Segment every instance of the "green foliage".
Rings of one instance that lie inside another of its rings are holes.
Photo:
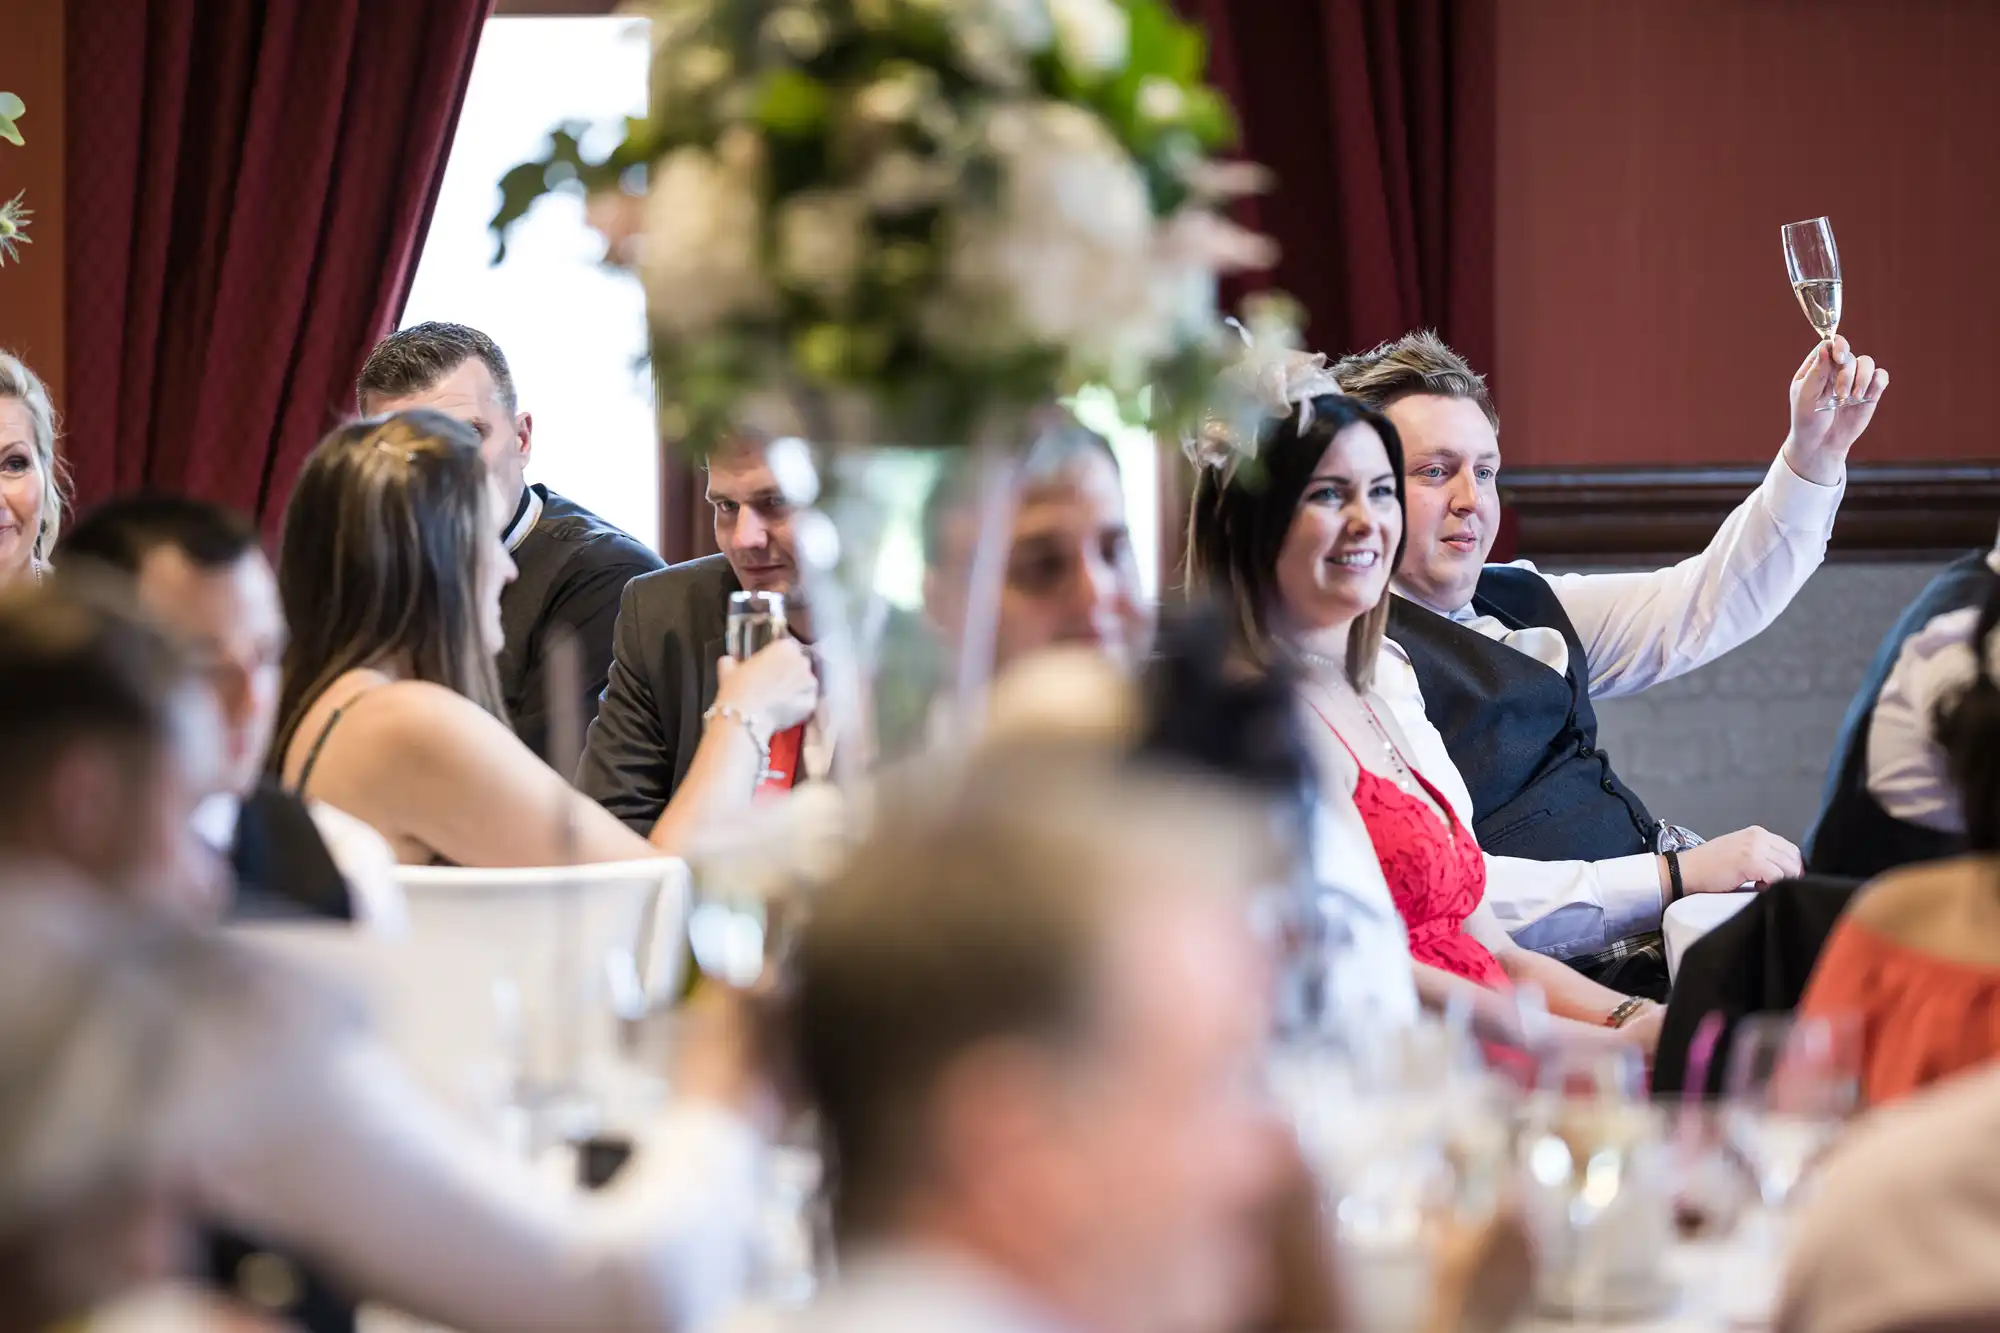
[[[1236,140],[1235,116],[1205,80],[1208,48],[1201,30],[1178,19],[1169,0],[1110,0],[1123,24],[1122,60],[1079,56],[1035,0],[651,0],[655,44],[649,116],[628,121],[622,143],[601,161],[583,154],[584,124],[556,126],[542,154],[504,174],[492,227],[498,263],[509,232],[546,193],[643,192],[645,169],[684,149],[756,194],[757,235],[749,239],[769,298],[731,311],[716,326],[655,333],[652,359],[662,394],[664,429],[699,446],[730,429],[747,397],[774,392],[789,399],[858,393],[880,408],[901,442],[922,445],[965,440],[986,419],[1057,398],[1088,378],[1114,384],[1128,413],[1171,425],[1193,414],[1227,345],[1192,333],[1151,365],[1124,368],[1126,383],[1070,347],[1013,345],[1007,338],[940,338],[936,302],[963,228],[993,214],[1006,176],[985,128],[993,109],[1054,101],[1089,111],[1129,161],[1157,220],[1195,204],[1190,171]],[[833,278],[787,263],[789,227],[811,233]],[[754,135],[753,163],[717,151]],[[866,201],[849,234],[839,202]],[[961,322],[983,334],[981,312],[966,308]],[[1038,15],[1053,41],[1026,38]],[[804,205],[818,207],[810,226],[797,223]]]

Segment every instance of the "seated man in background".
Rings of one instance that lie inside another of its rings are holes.
[[[775,645],[748,664],[721,663],[728,596],[739,588],[784,593],[794,635],[812,639],[811,609],[800,594],[790,509],[759,444],[741,441],[709,459],[708,480],[720,553],[633,582],[620,617],[617,656],[598,722],[592,726],[578,784],[634,828],[648,828],[695,770],[695,760],[710,736],[734,726],[723,706],[749,718],[762,743],[796,720],[781,689],[796,671],[789,648]],[[1154,611],[1139,585],[1117,465],[1108,442],[1064,415],[1046,425],[1022,464],[991,652],[997,671],[1039,649],[1061,644],[1089,645],[1134,668],[1150,647]],[[937,639],[956,646],[966,625],[965,588],[983,515],[977,509],[979,459],[968,454],[961,467],[942,476],[924,514],[926,619],[892,612],[879,651],[900,672],[927,679],[952,669],[939,658]],[[909,748],[936,720],[894,697],[877,699],[879,731],[892,754]],[[834,741],[819,709],[803,731],[802,776],[819,780],[830,771]],[[720,794],[700,808],[712,813],[750,793]]]
[[[606,689],[577,773],[577,787],[644,836],[656,828],[671,801],[674,845],[718,816],[743,808],[762,790],[827,777],[834,748],[808,647],[814,638],[811,610],[801,595],[792,531],[793,507],[772,471],[763,441],[745,438],[727,444],[708,459],[706,473],[718,553],[633,579],[623,591]],[[792,637],[769,645],[742,664],[727,659],[725,637],[730,596],[740,590],[782,595]],[[754,790],[736,790],[717,780],[728,748],[747,734],[779,777],[766,777]],[[775,745],[790,751],[782,764],[770,762]]]
[[[304,802],[264,774],[275,719],[286,628],[274,574],[249,521],[208,502],[161,496],[135,496],[107,501],[65,534],[60,550],[63,579],[94,570],[125,580],[143,611],[178,640],[212,690],[223,725],[224,763],[219,786],[197,809],[193,826],[204,841],[228,859],[239,883],[233,913],[249,917],[299,913],[345,919],[393,930],[403,925],[402,897],[393,879],[395,855],[370,826],[321,802]]]
[[[897,794],[898,819],[884,823],[815,906],[798,947],[794,1043],[802,1084],[818,1114],[830,1167],[841,1282],[809,1309],[775,1322],[779,1330],[979,1329],[994,1333],[1062,1328],[1088,1333],[1197,1333],[1241,1327],[1268,1283],[1260,1230],[1283,1176],[1282,1132],[1256,1089],[1264,1057],[1269,977],[1245,907],[1271,858],[1264,824],[1202,784],[1175,786],[1084,762],[1040,763],[1034,753],[990,756],[961,788]]]
[[[990,517],[983,501],[987,459],[970,451],[938,477],[923,513],[923,535],[926,569],[923,616],[894,619],[884,638],[919,640],[940,686],[926,717],[883,716],[884,733],[931,734],[947,719],[936,709],[955,698],[957,661],[944,660],[968,647],[982,652],[995,678],[1049,648],[1074,647],[1100,653],[1123,672],[1138,672],[1153,647],[1156,608],[1144,592],[1127,518],[1122,473],[1109,441],[1058,410],[1040,422],[1035,441],[1017,464],[991,645],[964,644],[980,535]],[[885,641],[884,655],[900,647]]]
[[[514,733],[539,756],[567,772],[576,755],[550,755],[551,725],[548,671],[553,643],[565,633],[577,642],[581,671],[577,738],[596,714],[611,662],[614,626],[624,588],[633,578],[662,568],[662,561],[649,547],[546,486],[524,482],[533,444],[533,415],[519,410],[513,379],[505,356],[490,337],[460,324],[425,323],[394,333],[372,350],[355,387],[360,414],[375,417],[415,407],[431,407],[473,427],[512,512],[503,536],[518,573],[501,595],[504,646],[497,660],[503,699]]]
[[[1932,579],[1886,635],[1845,717],[1830,766],[1823,809],[1805,844],[1806,866],[1815,873],[1866,879],[1895,867],[1960,854],[1966,849],[1965,822],[1958,795],[1947,777],[1945,752],[1935,736],[1940,705],[1951,703],[1974,679],[1978,666],[1973,639],[1980,608],[2000,575],[2000,542],[1994,548],[1961,556]]]
[[[1815,348],[1790,382],[1790,431],[1763,484],[1730,515],[1704,553],[1655,573],[1543,576],[1531,564],[1487,565],[1499,522],[1497,413],[1481,377],[1431,333],[1416,333],[1339,362],[1332,370],[1344,390],[1386,414],[1404,444],[1408,526],[1378,686],[1394,707],[1425,712],[1453,762],[1426,766],[1447,779],[1446,794],[1467,810],[1488,861],[1489,900],[1517,943],[1571,962],[1590,976],[1622,989],[1658,994],[1667,980],[1659,951],[1634,938],[1659,930],[1663,908],[1683,892],[1719,892],[1796,875],[1802,867],[1795,847],[1758,827],[1745,828],[1706,844],[1656,818],[1617,776],[1598,742],[1592,700],[1632,693],[1696,669],[1757,634],[1774,620],[1821,562],[1844,487],[1846,454],[1870,421],[1889,376],[1839,338]],[[1866,405],[1825,412],[1815,410],[1831,392],[1867,398]],[[1455,765],[1468,791],[1453,791],[1449,770]]]

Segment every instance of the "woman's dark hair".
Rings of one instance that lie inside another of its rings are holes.
[[[1984,604],[1971,643],[1976,665],[1974,678],[1961,694],[1944,698],[1934,713],[1934,732],[1946,755],[1948,775],[1959,793],[1969,848],[1981,852],[2000,852],[2000,684],[1995,678],[1988,646],[2000,624],[2000,580],[1995,580]]]
[[[1226,468],[1198,467],[1190,517],[1187,576],[1189,588],[1230,604],[1241,647],[1256,661],[1269,667],[1277,658],[1273,620],[1278,602],[1276,563],[1306,488],[1332,439],[1349,426],[1365,423],[1379,436],[1389,459],[1399,511],[1405,508],[1402,446],[1393,424],[1355,399],[1330,395],[1311,399],[1311,424],[1301,429],[1299,412],[1265,426],[1254,458]],[[1368,688],[1388,613],[1387,589],[1378,605],[1353,623],[1345,662],[1348,677],[1357,689]],[[1399,537],[1390,570],[1391,578],[1403,557],[1407,524]]]
[[[335,679],[354,669],[392,663],[409,677],[450,687],[500,717],[504,714],[495,661],[484,642],[478,601],[489,495],[488,472],[474,430],[437,411],[417,409],[342,425],[323,440],[309,457],[286,510],[278,564],[279,589],[292,634],[284,657],[278,726],[270,754],[270,768],[278,772],[304,716]]]

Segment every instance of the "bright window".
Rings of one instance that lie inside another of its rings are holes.
[[[601,265],[602,241],[585,223],[582,201],[568,194],[546,195],[511,234],[506,260],[494,267],[488,223],[497,205],[497,182],[507,169],[540,153],[549,128],[565,120],[582,120],[611,135],[626,116],[644,114],[649,46],[645,21],[612,17],[495,17],[486,24],[431,227],[403,323],[441,320],[468,324],[492,335],[509,357],[522,408],[535,416],[535,448],[528,474],[652,545],[660,544],[659,469],[652,390],[645,371],[644,295],[633,275]],[[1149,593],[1158,591],[1157,457],[1150,434],[1120,426],[1108,395],[1085,393],[1072,404],[1083,422],[1111,438],[1121,463],[1135,550]],[[915,583],[915,573],[890,571],[889,584]]]
[[[582,200],[568,195],[545,196],[510,235],[507,259],[496,268],[487,224],[497,207],[497,182],[507,169],[540,153],[550,128],[563,120],[584,120],[613,134],[626,116],[645,114],[648,50],[645,21],[610,17],[495,17],[485,27],[430,231],[403,324],[440,320],[472,325],[492,336],[509,357],[522,409],[534,416],[534,452],[527,474],[655,547],[659,544],[659,472],[652,390],[645,371],[644,295],[636,277],[601,265],[602,241],[584,222]]]

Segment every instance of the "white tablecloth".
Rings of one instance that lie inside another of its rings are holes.
[[[1668,906],[1663,917],[1663,933],[1666,957],[1670,978],[1677,974],[1680,959],[1694,942],[1742,910],[1757,895],[1747,892],[1692,894]]]
[[[1532,1333],[1720,1333],[1733,1328],[1754,1327],[1768,1318],[1777,1290],[1779,1249],[1773,1238],[1740,1231],[1716,1241],[1676,1243],[1666,1266],[1677,1293],[1672,1305],[1649,1317],[1616,1322],[1538,1317],[1524,1325]]]

